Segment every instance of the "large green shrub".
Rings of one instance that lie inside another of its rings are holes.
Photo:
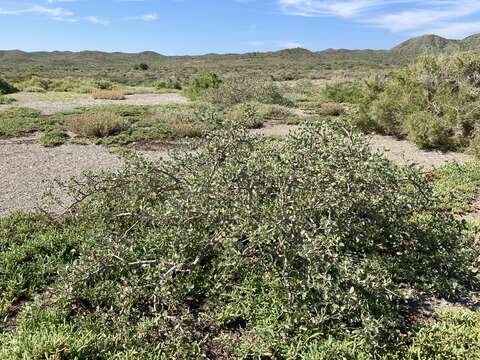
[[[279,141],[251,137],[247,132],[230,130],[213,136],[205,147],[185,156],[155,164],[133,158],[117,173],[86,177],[87,181],[73,192],[74,198],[83,199],[78,212],[33,233],[25,244],[49,243],[49,237],[83,240],[64,253],[75,257],[52,274],[57,280],[19,316],[16,329],[0,338],[0,355],[26,357],[38,354],[68,356],[64,349],[71,349],[71,357],[90,358],[94,354],[103,359],[284,358],[329,358],[321,354],[353,354],[346,347],[358,341],[344,340],[342,352],[335,353],[344,339],[357,339],[362,348],[372,354],[383,352],[408,325],[402,305],[407,295],[419,292],[446,297],[460,296],[468,286],[476,286],[473,267],[476,255],[469,238],[462,234],[463,225],[448,214],[438,211],[437,202],[426,180],[412,169],[397,167],[379,155],[372,154],[362,138],[337,125],[319,124]],[[10,262],[11,252],[1,252],[0,264],[10,264],[10,272],[25,269],[30,260]],[[17,225],[12,221],[3,225],[4,243],[14,246],[8,238]],[[30,343],[39,338],[35,349]],[[59,339],[56,347],[50,339]]]
[[[283,96],[278,88],[273,82],[261,80],[255,78],[245,77],[234,77],[224,80],[217,88],[213,88],[206,92],[205,97],[206,100],[214,104],[223,108],[231,107],[237,104],[254,101],[265,104],[292,105],[290,101]]]
[[[0,78],[0,95],[3,95],[13,93],[17,91],[17,89],[12,85],[6,81],[4,79]]]
[[[353,119],[356,124],[366,131],[374,130],[387,134],[402,137],[407,136],[418,145],[424,148],[463,149],[469,145],[477,127],[480,114],[480,56],[472,54],[459,54],[439,57],[429,56],[422,57],[414,64],[405,69],[397,71],[385,77],[368,80],[357,86],[362,95],[355,101],[358,105],[359,112]]]

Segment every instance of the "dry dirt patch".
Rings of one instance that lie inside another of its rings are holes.
[[[24,210],[35,209],[41,205],[44,193],[52,189],[56,179],[65,180],[79,176],[85,171],[90,170],[94,171],[115,169],[121,167],[121,162],[116,155],[110,153],[107,147],[92,145],[66,145],[54,148],[46,148],[34,143],[35,137],[0,140],[0,190],[0,217],[17,210]],[[167,150],[158,150],[154,152],[140,152],[149,159],[156,160],[167,155]]]
[[[35,109],[39,111],[44,115],[50,115],[63,112],[68,112],[80,107],[89,106],[113,104],[124,105],[161,105],[174,103],[179,104],[185,104],[190,101],[177,93],[153,94],[141,94],[127,95],[125,100],[94,100],[92,96],[80,94],[71,94],[67,93],[63,99],[63,94],[59,94],[57,99],[53,96],[48,96],[46,101],[44,94],[18,93],[10,96],[18,101],[8,105],[0,105],[0,110],[12,107],[25,107]]]

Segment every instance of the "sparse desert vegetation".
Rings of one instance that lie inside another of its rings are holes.
[[[124,100],[125,98],[125,94],[123,91],[119,90],[97,90],[93,92],[93,98],[99,100]]]
[[[301,49],[225,56],[162,57],[157,54],[53,53],[24,55],[1,53],[0,108],[0,149],[8,167],[0,163],[5,179],[23,165],[14,161],[22,150],[32,154],[22,178],[4,181],[4,195],[42,183],[46,172],[69,173],[68,165],[91,170],[57,186],[53,197],[40,200],[43,209],[31,210],[29,194],[19,193],[0,209],[0,359],[129,359],[261,359],[284,360],[375,359],[384,360],[479,359],[480,235],[480,139],[480,55],[473,53],[423,55],[407,60],[427,49],[460,50],[473,40],[453,42],[428,37],[409,42],[390,51],[361,51],[333,50],[316,53]],[[386,147],[372,145],[372,133],[377,145],[387,144],[417,151],[416,155],[402,153],[408,159],[422,158],[424,167],[399,161]],[[46,201],[59,200],[52,208]]]

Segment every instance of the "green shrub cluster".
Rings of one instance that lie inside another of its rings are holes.
[[[10,104],[16,101],[14,98],[4,96],[0,95],[0,105]]]
[[[168,78],[159,80],[154,83],[155,88],[159,90],[166,89],[172,89],[181,90],[183,86],[181,80],[175,77],[170,77]],[[192,91],[194,90],[189,90]]]
[[[192,100],[197,100],[201,98],[207,90],[212,89],[217,89],[222,82],[216,73],[209,72],[207,73],[203,73],[191,79],[187,86],[184,88],[183,93],[186,97]]]
[[[366,131],[375,131],[400,137],[407,137],[423,148],[437,148],[445,150],[456,149],[464,149],[472,144],[472,150],[477,151],[478,135],[478,120],[480,112],[480,56],[473,54],[458,54],[446,56],[423,56],[416,63],[405,69],[397,71],[385,77],[370,79],[357,87],[362,96],[354,96],[352,101],[359,103],[359,113],[353,117],[354,123]]]
[[[236,105],[226,109],[225,114],[226,119],[241,127],[250,128],[257,128],[262,126],[265,121],[286,121],[292,114],[291,109],[287,107],[279,105],[263,104],[256,102],[249,102]]]
[[[273,82],[261,80],[254,78],[236,76],[234,77],[228,78],[221,82],[218,87],[212,88],[205,92],[204,99],[220,107],[225,108],[239,104],[253,101],[265,104],[273,104],[291,106],[292,104],[289,100],[284,97],[277,86]]]
[[[15,107],[0,111],[0,137],[3,136],[8,137],[24,135],[33,132],[43,130],[48,121],[46,119],[42,118],[39,111],[27,108],[19,108]]]
[[[361,137],[336,124],[319,123],[276,143],[251,136],[245,131],[230,129],[212,136],[204,149],[156,164],[130,157],[124,169],[116,173],[86,177],[85,185],[73,188],[73,198],[82,199],[77,213],[58,222],[49,220],[28,222],[14,218],[0,222],[0,265],[16,276],[0,284],[0,291],[9,291],[11,304],[24,292],[30,302],[23,307],[12,330],[0,336],[0,358],[192,359],[199,358],[329,359],[344,353],[347,359],[362,350],[365,359],[387,352],[397,335],[410,327],[403,305],[408,293],[422,292],[448,298],[462,295],[469,286],[478,286],[473,267],[478,255],[459,221],[440,211],[427,180],[410,168],[401,168],[372,152]],[[3,313],[12,314],[9,306]]]
[[[358,82],[349,83],[345,83],[335,82],[336,83],[327,84],[322,90],[322,96],[329,100],[334,101],[338,103],[356,103],[363,96],[362,92],[362,88]]]
[[[113,83],[108,80],[92,80],[80,79],[69,77],[61,79],[50,79],[34,76],[29,79],[16,84],[16,86],[19,90],[29,92],[44,92],[49,91],[66,92],[89,93],[93,92],[95,90],[111,90],[113,87]]]
[[[4,95],[16,92],[17,90],[15,87],[6,81],[4,79],[0,78],[0,95]]]

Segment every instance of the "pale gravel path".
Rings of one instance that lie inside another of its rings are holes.
[[[0,140],[0,217],[21,209],[29,210],[37,208],[42,202],[42,195],[50,189],[55,179],[67,180],[73,177],[80,176],[84,170],[102,170],[117,169],[121,166],[121,162],[116,155],[110,154],[108,148],[94,145],[65,145],[54,148],[45,148],[37,144],[37,135],[32,137]],[[428,152],[417,149],[414,145],[406,141],[399,141],[393,138],[375,135],[370,138],[371,148],[382,152],[390,159],[400,164],[414,163],[427,169],[431,169],[452,161],[460,163],[474,159],[464,154],[452,153]],[[285,136],[291,131],[297,130],[299,126],[283,125],[269,125],[264,128],[253,130],[253,134],[272,136]],[[155,160],[168,156],[168,151],[163,149],[154,151],[142,152],[148,159]]]
[[[54,148],[46,148],[36,144],[36,137],[0,140],[0,217],[19,209],[27,210],[39,208],[43,201],[43,194],[54,188],[55,180],[68,180],[73,177],[78,177],[85,171],[90,170],[95,171],[117,169],[122,165],[117,155],[110,154],[108,148],[94,145],[65,145]],[[140,152],[148,159],[157,160],[165,156],[169,153],[165,150],[153,152]],[[64,197],[63,200],[67,203],[68,199]]]
[[[0,111],[12,107],[25,107],[35,109],[39,111],[44,115],[51,115],[56,113],[69,112],[81,107],[85,106],[106,105],[110,104],[121,105],[154,105],[177,104],[186,104],[191,101],[176,93],[154,94],[141,94],[127,95],[125,100],[96,100],[91,97],[54,101],[36,99],[35,94],[21,93],[10,95],[18,101],[8,105],[0,105]]]

